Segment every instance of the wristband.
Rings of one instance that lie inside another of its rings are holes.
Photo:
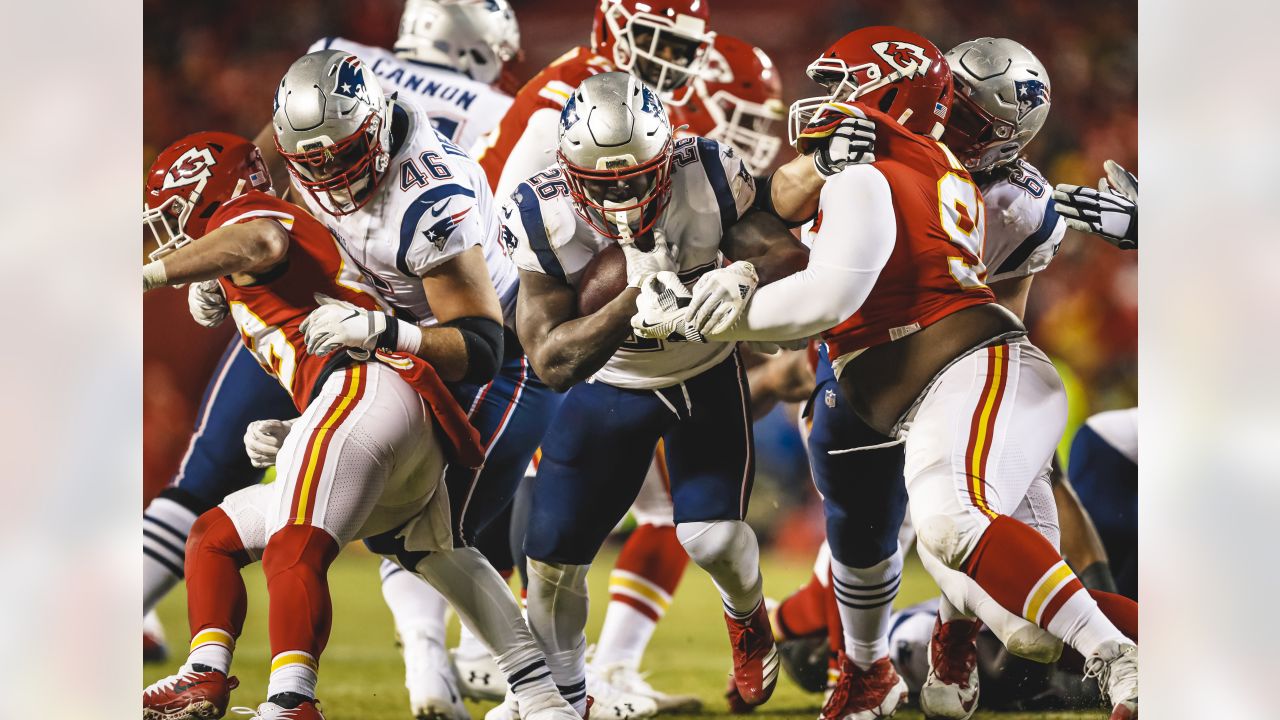
[[[416,355],[421,347],[421,332],[417,326],[397,318],[387,316],[388,321],[387,328],[378,337],[376,347],[385,351],[399,352]]]
[[[167,284],[167,273],[162,260],[155,260],[144,265],[142,271],[144,286],[144,292]]]

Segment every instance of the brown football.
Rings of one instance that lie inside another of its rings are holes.
[[[611,244],[592,258],[580,275],[577,286],[577,300],[580,317],[594,313],[616,297],[626,289],[627,284],[625,255],[619,245]]]

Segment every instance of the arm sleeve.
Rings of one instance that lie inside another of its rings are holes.
[[[543,170],[555,161],[554,148],[557,148],[560,110],[544,107],[533,112],[521,136],[512,149],[507,159],[496,187],[495,197],[505,197],[513,191],[516,185],[533,175]]]
[[[855,313],[869,295],[895,245],[897,226],[890,188],[884,176],[871,165],[857,165],[846,169],[826,183],[821,194],[821,223],[806,269],[759,289],[754,296],[742,320],[725,333],[708,338],[716,341],[739,340],[762,340],[779,341],[806,338],[833,327]]]

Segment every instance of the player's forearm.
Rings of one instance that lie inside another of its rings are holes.
[[[811,262],[809,267],[757,291],[742,319],[727,331],[707,338],[716,341],[759,340],[764,341],[785,341],[809,338],[833,327],[856,312],[869,295],[879,274],[879,270],[854,270],[827,266]]]
[[[815,168],[812,156],[800,155],[779,168],[773,175],[769,185],[770,199],[774,213],[787,222],[799,223],[807,220],[815,215],[818,209],[819,198],[825,179]]]
[[[992,283],[989,286],[995,296],[997,302],[1015,314],[1021,320],[1025,317],[1026,307],[1033,276],[1028,275],[1020,278],[1014,278]]]
[[[521,338],[537,374],[554,391],[563,392],[592,375],[605,365],[631,333],[631,317],[635,312],[639,289],[628,288],[594,314],[567,321],[555,327],[539,338]]]
[[[177,285],[213,279],[238,273],[258,273],[270,268],[283,258],[288,246],[288,234],[277,221],[264,219],[219,228],[205,236],[144,267],[144,290],[164,285]]]

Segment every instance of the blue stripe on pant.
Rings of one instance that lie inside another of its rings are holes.
[[[1136,601],[1138,586],[1138,512],[1137,465],[1108,443],[1087,424],[1080,428],[1072,442],[1069,457],[1069,476],[1078,496],[1094,523],[1105,548],[1118,592]]]
[[[819,357],[816,387],[810,401],[813,409],[813,423],[809,438],[809,457],[815,484],[823,497],[828,539],[833,557],[842,564],[858,568],[870,567],[886,559],[896,550],[898,534],[905,517],[907,500],[904,477],[905,452],[902,444],[831,455],[829,451],[861,448],[888,443],[892,440],[872,430],[856,414],[841,393],[824,348]]]
[[[542,444],[542,457],[533,487],[529,525],[525,540],[526,556],[540,561],[574,564],[589,564],[610,531],[625,514],[640,490],[659,438],[663,438],[676,523],[744,518],[754,473],[753,442],[745,374],[736,352],[720,364],[680,385],[655,391],[624,389],[600,383],[581,383],[570,389]]]
[[[250,422],[266,419],[290,419],[298,415],[291,398],[274,377],[265,372],[236,336],[224,353],[206,389],[188,450],[173,480],[161,494],[199,514],[217,505],[226,495],[261,481],[263,470],[253,468],[245,452],[243,437]]]

